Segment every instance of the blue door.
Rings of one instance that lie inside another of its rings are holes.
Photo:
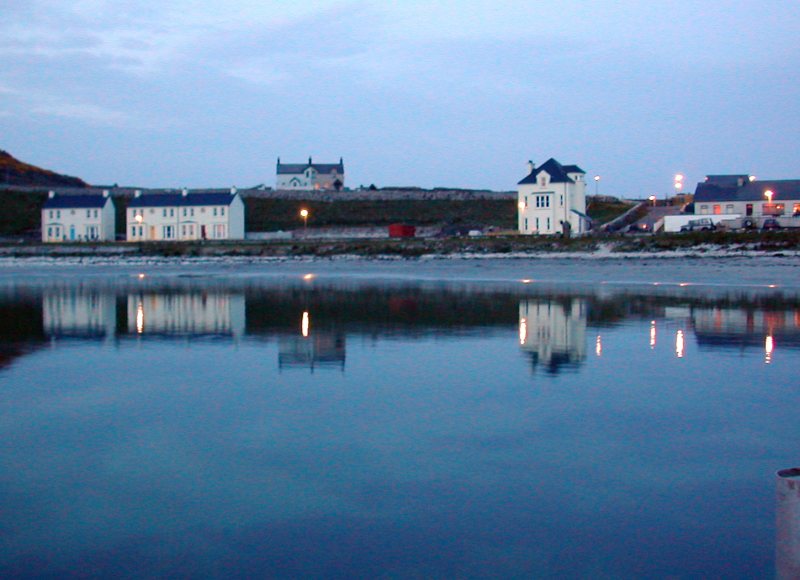
[[[70,226],[70,240],[75,240],[75,228],[74,226]]]

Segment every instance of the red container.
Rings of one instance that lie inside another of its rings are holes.
[[[408,238],[415,237],[416,233],[416,229],[414,225],[398,224],[391,224],[389,227],[389,236],[395,238]]]

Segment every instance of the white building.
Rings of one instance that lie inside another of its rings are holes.
[[[587,232],[589,220],[585,213],[586,208],[585,189],[585,172],[576,165],[562,165],[552,158],[537,168],[530,160],[528,166],[529,174],[518,183],[518,202],[519,232],[525,234],[563,234],[566,225],[569,235],[577,235]]]
[[[230,193],[192,193],[185,190],[181,193],[168,193],[140,194],[138,191],[128,205],[126,220],[127,241],[139,242],[144,241],[231,240],[244,239],[244,204],[236,189],[232,188]]]
[[[340,190],[344,187],[345,177],[343,161],[341,157],[338,164],[327,164],[313,163],[310,156],[307,164],[282,164],[279,157],[277,161],[276,177],[276,189],[281,190]]]
[[[102,194],[58,195],[51,191],[43,207],[41,217],[42,241],[48,243],[75,241],[113,241],[115,237],[115,213],[114,204],[106,190]]]
[[[800,215],[800,180],[758,180],[748,175],[709,175],[696,188],[694,198],[694,210],[696,215],[709,216],[735,214],[751,219],[753,224],[757,225],[768,217],[787,219],[786,223],[781,221],[782,226],[790,225],[791,217]]]

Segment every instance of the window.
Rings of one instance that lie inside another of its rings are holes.
[[[535,228],[538,232],[540,226],[539,217],[535,218]]]
[[[213,209],[213,216],[217,216],[217,209],[215,206]]]
[[[793,215],[800,215],[800,203],[795,203],[793,207]]]
[[[563,194],[561,195],[560,196],[560,206],[563,206],[564,204],[564,198]]]
[[[194,217],[194,208],[190,208],[190,216]]]
[[[225,215],[225,209],[226,208],[222,207],[220,209],[220,215],[223,216]]]
[[[523,230],[526,231],[528,230],[528,219],[526,218],[524,218],[524,226]]]
[[[153,207],[152,209],[151,207],[150,212],[151,215],[155,213],[155,209]]]
[[[47,234],[48,238],[52,237],[52,227],[48,227],[47,232]],[[52,212],[51,213],[52,215]]]
[[[56,217],[60,219],[61,215],[61,214],[60,210],[57,210],[56,213]]]
[[[182,213],[183,217],[187,217],[187,209],[185,208],[184,207]]]
[[[175,213],[175,212],[174,208],[170,208],[169,213],[170,217],[174,217]]]
[[[161,217],[167,217],[167,209],[165,208],[161,211],[163,211],[163,216]]]
[[[137,230],[136,226],[132,226],[131,229],[131,238],[136,237],[136,234]]]
[[[721,205],[719,204],[714,204],[713,207],[713,214],[716,215],[720,215],[721,213]]]
[[[86,212],[86,216],[87,218],[91,218],[91,210],[87,209]]]
[[[170,225],[167,225],[163,226],[163,238],[166,239],[173,239],[174,237],[174,226]]]
[[[76,213],[77,212],[73,209],[71,210],[70,211],[70,215],[75,215]]]
[[[537,195],[535,198],[535,207],[540,208],[550,208],[550,195]]]
[[[49,218],[52,219],[54,215],[52,210],[50,210],[49,213]]]
[[[94,217],[95,218],[99,217],[98,216],[98,212],[100,211],[96,209],[93,211]]]
[[[541,176],[539,179],[540,186],[544,187],[545,186],[547,185],[547,177],[545,176]]]
[[[734,212],[734,205],[732,204],[727,204],[726,207],[726,213],[730,214]]]
[[[551,226],[550,225],[550,217],[546,218],[546,230],[548,230],[549,231]]]
[[[700,206],[700,214],[708,214],[709,212],[709,206],[704,204]]]

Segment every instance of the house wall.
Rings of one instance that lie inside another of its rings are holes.
[[[695,202],[695,215],[710,216],[722,214],[740,214],[748,218],[747,209],[748,204],[752,206],[752,213],[749,215],[753,217],[782,216],[791,216],[795,214],[800,214],[800,199],[795,200],[776,200],[770,205],[766,200],[760,201],[729,201],[707,202]]]
[[[572,211],[573,209],[585,214],[586,205],[585,198],[585,183],[582,174],[570,174],[571,178],[576,179],[576,183],[550,183],[549,179],[543,186],[537,179],[537,184],[525,184],[518,186],[518,227],[520,232],[524,234],[563,234],[562,220],[571,224],[571,235],[577,235],[585,232],[586,227],[583,219]],[[543,196],[549,197],[549,207],[541,207]],[[537,208],[537,197],[541,203]]]
[[[346,180],[344,174],[332,173],[319,173],[313,170],[310,176],[307,175],[308,169],[305,173],[291,174],[281,174],[277,175],[276,184],[276,189],[283,190],[303,190],[326,189],[334,189],[334,183],[337,179],[342,182],[343,187]],[[291,182],[295,178],[300,182],[296,185]]]
[[[42,241],[46,243],[90,241],[113,241],[115,237],[115,215],[113,201],[109,199],[103,208],[63,208],[43,209],[41,213]]]
[[[229,205],[150,207],[128,208],[126,216],[126,239],[133,242],[148,241],[184,241],[204,239],[214,240],[233,239],[244,239],[244,205],[238,193]],[[141,216],[141,221],[137,221],[137,215]]]

